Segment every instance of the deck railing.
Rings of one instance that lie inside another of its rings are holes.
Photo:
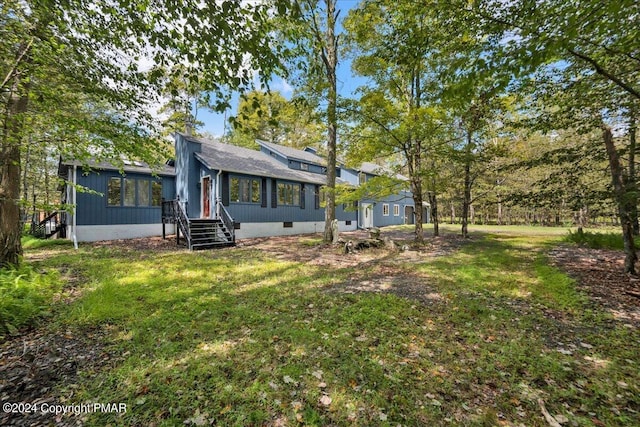
[[[162,215],[162,219],[163,223],[175,223],[176,219],[176,212],[175,205],[177,201],[175,200],[164,200],[163,198],[161,205]]]
[[[186,240],[187,246],[190,250],[192,248],[189,219],[186,213],[186,207],[178,200],[174,200],[174,209],[177,229],[176,230],[176,237],[179,244],[180,233],[181,231]]]
[[[63,229],[64,225],[60,220],[60,212],[55,211],[42,220],[38,222],[32,222],[30,232],[34,237],[47,239],[51,237]]]
[[[187,202],[183,202],[178,199],[176,200],[162,200],[162,209],[163,238],[166,238],[165,229],[165,224],[175,224],[176,239],[178,244],[180,243],[180,233],[184,237],[188,248],[192,249],[196,247],[201,248],[207,246],[230,244],[235,244],[235,232],[234,221],[227,210],[220,201],[216,201],[216,219],[190,219],[187,214]]]
[[[224,206],[220,201],[217,201],[220,219],[223,223],[227,229],[231,236],[231,241],[235,244],[235,232],[234,221]]]

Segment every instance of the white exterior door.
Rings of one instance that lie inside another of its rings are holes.
[[[362,227],[365,228],[372,228],[373,226],[373,205],[370,203],[361,203],[361,209]]]

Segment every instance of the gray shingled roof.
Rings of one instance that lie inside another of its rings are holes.
[[[384,172],[384,168],[383,167],[376,164],[367,162],[363,162],[359,167],[359,171],[375,175],[379,175]]]
[[[387,168],[378,165],[373,163],[367,162],[363,162],[360,166],[359,171],[374,175],[382,175],[391,176],[397,179],[404,181],[408,181],[408,178],[400,174],[396,174]]]
[[[175,176],[175,168],[171,166],[165,165],[158,169],[151,169],[148,164],[142,162],[126,161],[121,168],[117,165],[107,162],[99,162],[92,160],[84,162],[76,160],[63,160],[59,164],[69,166],[87,167],[98,170],[111,170],[128,172],[133,173],[144,173],[149,174],[154,173],[158,175],[169,176]]]
[[[284,156],[288,159],[301,161],[326,166],[326,159],[310,152],[304,151],[281,145],[275,144],[260,140],[255,140],[258,144],[274,152],[276,152]],[[386,168],[373,163],[363,162],[356,170],[360,172],[363,172],[374,175],[390,175],[402,180],[407,180],[407,178],[402,175],[393,173],[393,172]],[[342,159],[338,158],[337,161],[338,164],[345,164]]]
[[[317,164],[322,166],[326,166],[326,160],[319,156],[310,152],[304,151],[281,145],[275,144],[260,140],[255,140],[258,144],[274,152],[281,154],[289,159],[296,160],[300,160],[309,163]]]
[[[326,180],[326,176],[307,172],[290,169],[285,165],[262,152],[232,145],[197,139],[190,137],[191,140],[202,143],[202,151],[194,155],[211,169],[221,170],[225,171],[265,177],[284,179],[323,185]]]

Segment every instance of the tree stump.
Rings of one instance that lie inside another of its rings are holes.
[[[344,248],[345,254],[352,253],[356,252],[356,251],[368,248],[376,248],[385,246],[385,241],[380,239],[367,239],[354,241],[351,240],[346,243]]]
[[[331,224],[332,232],[333,237],[332,244],[338,244],[339,238],[339,233],[338,220],[336,219],[334,219]]]
[[[369,230],[370,238],[373,239],[379,240],[380,238],[380,229],[374,227]]]

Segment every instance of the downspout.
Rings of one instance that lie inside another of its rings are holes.
[[[72,189],[73,207],[73,216],[72,223],[73,235],[72,240],[73,238],[74,249],[76,250],[78,249],[78,245],[76,232],[77,220],[77,193],[76,189],[77,183],[77,167],[78,166],[74,165],[73,172],[73,185]]]
[[[221,193],[221,185],[220,178],[223,170],[219,170],[216,176],[216,218],[220,218],[220,213]]]

